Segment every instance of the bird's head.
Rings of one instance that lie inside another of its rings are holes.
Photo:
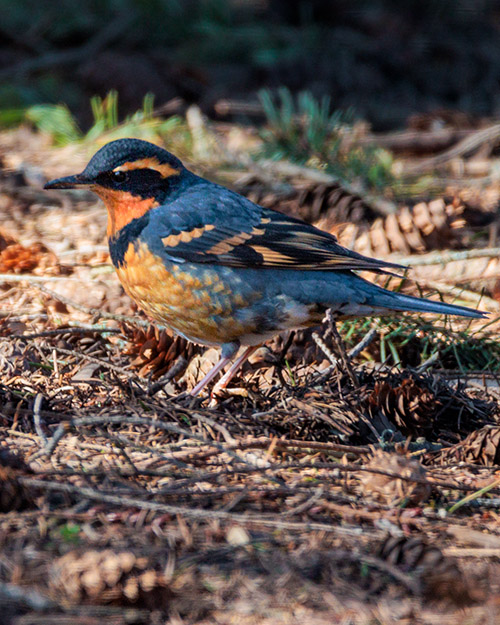
[[[162,203],[170,190],[178,186],[187,172],[180,160],[167,151],[151,143],[136,139],[121,139],[106,144],[95,154],[81,173],[53,180],[45,185],[44,189],[65,189],[88,187],[103,200],[108,210],[108,236],[113,236],[132,220],[143,216],[146,212]]]

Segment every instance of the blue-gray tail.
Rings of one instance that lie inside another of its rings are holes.
[[[370,293],[371,297],[366,302],[374,306],[396,311],[425,312],[440,314],[455,315],[472,318],[486,318],[488,314],[482,311],[476,310],[463,306],[448,304],[442,302],[424,299],[395,292],[388,291],[371,283],[375,290]]]

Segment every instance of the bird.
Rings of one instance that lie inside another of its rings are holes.
[[[196,397],[229,364],[228,369],[212,390],[212,396],[222,391],[252,353],[268,339],[282,332],[319,325],[329,308],[333,319],[384,315],[396,312],[415,312],[457,315],[472,318],[484,318],[486,312],[389,291],[361,277],[357,271],[391,274],[404,266],[363,256],[340,245],[335,236],[301,220],[258,205],[238,193],[193,173],[175,156],[156,144],[133,138],[110,141],[98,150],[81,173],[51,180],[44,189],[88,188],[103,200],[108,213],[107,234],[111,260],[125,291],[147,315],[192,342],[221,348],[221,358],[189,394]]]

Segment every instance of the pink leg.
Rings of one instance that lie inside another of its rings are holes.
[[[256,346],[251,346],[246,349],[239,358],[238,357],[221,379],[217,382],[212,391],[211,395],[216,396],[220,391],[225,389],[231,380],[240,368],[244,363],[251,355],[254,352],[261,346],[258,345]]]
[[[236,354],[240,346],[238,342],[227,343],[222,346],[221,358],[211,370],[205,375],[201,381],[196,384],[194,388],[190,391],[189,395],[193,397],[197,396],[211,381],[231,360]]]
[[[213,378],[217,375],[219,371],[225,367],[230,361],[230,358],[221,358],[217,364],[205,375],[201,381],[197,383],[195,387],[188,394],[193,397],[197,396],[206,385],[210,383]]]

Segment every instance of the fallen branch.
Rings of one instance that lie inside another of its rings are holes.
[[[406,265],[411,269],[412,267],[445,264],[456,261],[460,261],[478,258],[500,258],[500,247],[489,247],[491,248],[474,249],[458,251],[447,251],[441,252],[437,251],[426,254],[412,255],[403,257],[395,255],[396,262]]]
[[[142,425],[176,434],[186,438],[191,439],[216,448],[222,453],[226,454],[235,460],[245,465],[250,465],[254,464],[247,459],[240,456],[227,446],[215,441],[211,441],[184,428],[152,418],[133,416],[122,415],[118,416],[106,416],[86,417],[65,422],[60,424],[52,437],[42,449],[31,457],[31,461],[43,455],[50,457],[54,451],[57,445],[68,432],[73,428],[77,428],[82,426],[122,424],[137,425]],[[197,418],[201,421],[209,418],[199,416],[195,414],[192,418]],[[165,460],[169,459],[167,455],[164,455]],[[220,426],[216,429],[220,429],[224,426]],[[211,420],[211,424],[215,423]]]
[[[446,149],[457,142],[469,137],[475,133],[477,129],[466,129],[440,128],[440,129],[429,131],[416,131],[412,130],[383,133],[368,134],[354,139],[351,144],[358,146],[364,146],[375,145],[394,152],[433,152]],[[347,146],[349,141],[348,134],[345,140]]]
[[[368,133],[359,137],[354,133],[346,132],[343,138],[343,148],[348,149],[355,146],[371,146],[375,145],[394,152],[433,152],[446,149],[455,143],[475,133],[476,129],[439,128],[435,130],[424,131],[408,130],[383,133]],[[256,101],[251,102],[229,98],[220,98],[214,105],[214,109],[220,116],[241,115],[265,117],[264,109],[261,103]],[[300,116],[295,117],[300,121]]]
[[[142,498],[137,498],[120,495],[110,495],[89,487],[75,486],[66,483],[50,482],[34,478],[21,477],[17,479],[22,486],[70,494],[77,496],[79,500],[85,498],[122,507],[129,507],[144,510],[149,510],[190,519],[209,520],[223,520],[239,523],[243,525],[256,525],[272,527],[279,529],[296,530],[301,532],[308,531],[321,531],[352,536],[358,536],[364,531],[360,528],[345,528],[326,523],[308,522],[299,522],[283,521],[278,518],[273,518],[251,514],[232,513],[218,510],[205,510],[159,503],[152,501],[146,501]],[[377,532],[381,538],[382,532]]]
[[[431,171],[437,167],[447,163],[455,158],[461,157],[472,151],[476,150],[482,145],[486,143],[496,141],[500,136],[500,124],[496,124],[487,128],[475,131],[473,134],[465,137],[455,145],[441,153],[429,158],[413,164],[405,164],[404,171],[405,174],[414,175],[422,174]]]
[[[370,453],[371,449],[367,446],[354,446],[323,442],[279,439],[272,439],[275,449],[288,451],[296,449],[318,451],[335,455],[341,454],[342,456],[352,454],[350,455],[358,456]],[[236,442],[228,448],[240,451],[248,449],[268,449],[272,441],[266,437]],[[214,455],[221,452],[218,450],[210,448],[208,449],[191,450],[184,452],[178,452],[175,458],[186,460],[190,459],[205,460]]]

